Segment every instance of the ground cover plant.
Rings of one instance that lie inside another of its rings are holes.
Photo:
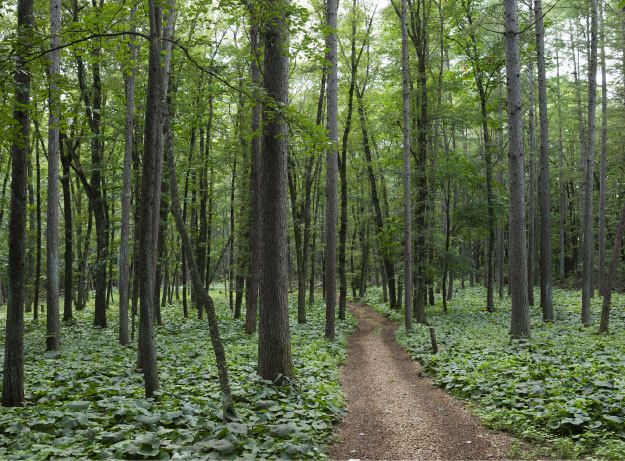
[[[601,298],[597,297],[592,302],[593,322],[589,328],[579,324],[580,308],[580,291],[554,289],[554,323],[543,323],[539,305],[531,308],[532,338],[525,341],[510,341],[510,299],[497,300],[495,313],[487,313],[484,309],[485,291],[481,286],[456,290],[454,301],[448,302],[449,314],[443,314],[440,302],[428,311],[428,323],[435,328],[439,349],[438,355],[432,354],[428,327],[419,324],[408,334],[403,327],[398,330],[397,339],[413,358],[422,364],[422,370],[437,384],[455,395],[472,402],[475,412],[491,427],[503,429],[529,440],[541,443],[557,456],[568,457],[591,455],[613,459],[625,459],[625,295],[615,295],[612,314],[613,327],[609,335],[597,335]],[[395,320],[402,321],[403,312],[390,310],[380,299],[379,291],[372,291],[364,301]]]
[[[323,339],[324,305],[317,303],[308,310],[308,324],[299,324],[291,317],[293,356],[297,379],[292,385],[275,386],[259,378],[255,370],[258,335],[244,335],[244,320],[233,320],[225,300],[216,298],[221,330],[228,358],[233,396],[239,416],[238,420],[225,424],[222,419],[218,377],[206,323],[195,318],[183,319],[181,306],[173,305],[165,308],[163,325],[156,328],[159,370],[162,386],[158,400],[144,398],[143,375],[135,371],[137,352],[135,343],[129,347],[119,347],[115,328],[100,329],[92,326],[92,310],[78,312],[74,322],[63,325],[63,343],[59,353],[44,353],[45,337],[45,321],[34,324],[27,320],[25,335],[25,372],[26,404],[24,408],[4,408],[0,415],[0,457],[39,459],[62,458],[220,458],[321,458],[334,422],[343,412],[343,395],[338,382],[338,368],[345,358],[346,335],[354,326],[353,318],[337,323],[337,338],[333,344]],[[110,308],[108,314],[114,326],[115,309]],[[0,313],[0,323],[4,323],[5,308]]]

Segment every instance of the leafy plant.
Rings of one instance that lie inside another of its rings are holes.
[[[217,371],[205,322],[183,318],[181,306],[174,305],[164,308],[164,324],[156,329],[159,370],[162,388],[158,400],[145,400],[143,396],[143,376],[136,371],[136,345],[124,348],[118,346],[116,328],[98,329],[91,326],[91,311],[78,311],[75,323],[63,324],[61,353],[53,354],[44,353],[45,323],[25,325],[25,371],[26,407],[7,409],[0,414],[0,457],[39,459],[56,458],[130,458],[135,459],[208,456],[222,458],[320,458],[337,419],[344,411],[343,393],[340,388],[338,369],[345,358],[346,336],[356,324],[353,318],[337,323],[337,340],[332,344],[323,339],[324,305],[318,302],[309,311],[307,324],[297,325],[294,311],[291,319],[293,355],[297,378],[291,385],[276,386],[260,379],[256,373],[257,336],[245,336],[243,320],[232,320],[225,299],[216,297],[216,305],[230,369],[232,391],[239,416],[237,421],[224,424],[222,419]],[[116,324],[116,314],[113,308],[107,312],[111,326]]]

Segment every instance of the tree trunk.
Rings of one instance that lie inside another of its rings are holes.
[[[559,192],[560,196],[559,209],[560,218],[559,233],[560,252],[559,255],[559,277],[561,281],[564,280],[566,274],[565,267],[565,239],[566,213],[567,209],[565,187],[564,171],[563,152],[563,139],[562,110],[560,84],[559,47],[558,39],[556,36],[556,67],[557,71],[556,75],[557,95],[558,117],[558,141],[559,161],[558,165],[559,177]]]
[[[506,65],[508,112],[508,146],[509,168],[510,205],[509,214],[509,284],[512,301],[510,334],[512,338],[530,337],[530,325],[527,282],[527,258],[525,236],[525,208],[523,147],[522,126],[522,107],[521,92],[517,0],[504,0],[505,43],[506,47]]]
[[[534,122],[534,75],[533,60],[530,59],[528,66],[528,137],[529,159],[529,175],[528,198],[528,240],[527,259],[528,305],[534,306],[534,260],[536,238],[535,233],[535,145]],[[533,23],[533,9],[530,7],[530,23]]]
[[[206,310],[212,346],[215,354],[223,403],[223,420],[235,419],[236,415],[231,393],[225,351],[221,340],[213,301],[203,283],[193,251],[192,241],[187,231],[180,205],[176,175],[173,144],[173,136],[170,125],[169,108],[165,105],[163,117],[163,122],[166,141],[165,151],[167,155],[167,162],[171,201],[171,209],[182,243],[183,250],[188,264],[194,291],[198,299],[198,306],[203,306]]]
[[[550,194],[549,149],[548,126],[547,97],[544,40],[544,32],[542,6],[542,0],[535,0],[536,28],[536,38],[538,77],[539,100],[540,143],[539,205],[540,209],[540,261],[541,307],[544,321],[553,321],[552,284],[551,275],[551,215]]]
[[[588,69],[588,115],[587,150],[585,158],[585,168],[583,220],[584,237],[583,242],[584,248],[583,257],[582,314],[581,319],[583,325],[587,326],[591,323],[590,301],[594,288],[592,283],[594,269],[593,264],[594,242],[593,196],[594,180],[595,121],[596,117],[596,83],[597,61],[597,0],[591,0],[591,30],[590,53]]]
[[[605,32],[603,5],[603,0],[600,4],[601,28],[601,72],[602,82],[601,86],[602,104],[602,112],[601,153],[599,183],[599,217],[598,240],[599,253],[598,270],[598,276],[599,294],[604,296],[605,290],[605,247],[606,238],[605,234],[606,220],[606,174],[607,152],[607,77],[606,73]]]
[[[337,179],[338,157],[337,151],[338,131],[338,86],[337,53],[337,20],[338,0],[327,0],[326,23],[329,30],[326,36],[327,59],[329,68],[328,75],[327,98],[327,133],[331,144],[327,151],[326,158],[326,201],[325,234],[325,290],[326,314],[325,335],[327,339],[334,340],[335,328],[336,280],[336,248],[337,206]]]
[[[250,144],[251,154],[251,207],[250,234],[250,276],[246,294],[246,313],[245,330],[246,334],[253,334],[256,330],[256,325],[261,265],[262,229],[261,190],[262,188],[260,138],[258,134],[260,127],[260,104],[256,103],[252,107],[251,127],[252,135]],[[257,97],[260,90],[260,81],[258,33],[254,14],[251,20],[253,24],[250,27],[250,43],[251,51],[250,70],[252,83],[254,87],[253,97]]]
[[[63,175],[61,179],[63,193],[65,230],[64,237],[65,241],[64,264],[64,297],[63,320],[65,321],[73,319],[72,305],[73,299],[73,241],[72,230],[73,226],[72,222],[72,209],[70,179],[70,159],[68,154],[62,154],[61,158],[63,169]]]
[[[602,307],[601,320],[599,331],[599,333],[608,333],[609,327],[609,319],[611,299],[612,289],[612,285],[615,278],[619,255],[625,230],[625,204],[622,210],[620,222],[615,237],[609,269],[605,283],[604,295]]]
[[[129,42],[131,66],[129,75],[124,70],[125,82],[125,127],[122,190],[120,243],[119,266],[119,341],[121,345],[129,345],[128,320],[129,292],[129,266],[128,262],[130,227],[131,192],[132,170],[133,136],[135,92],[135,75],[136,69],[134,65],[136,58],[137,50],[134,44],[134,37],[131,37]],[[132,5],[129,19],[131,31],[135,30],[134,16],[137,8],[136,4]]]
[[[9,255],[8,260],[8,302],[6,314],[6,326],[2,394],[2,407],[12,407],[23,405],[24,399],[23,367],[24,357],[23,335],[24,329],[24,288],[25,274],[24,265],[26,241],[26,221],[27,163],[29,144],[29,115],[28,108],[30,100],[30,67],[27,60],[32,46],[33,0],[18,0],[17,11],[17,42],[15,48],[17,56],[16,64],[17,70],[14,74],[15,90],[15,100],[13,116],[19,128],[11,146],[12,169],[11,194],[8,240]]]
[[[264,104],[263,111],[262,160],[262,189],[261,193],[262,207],[262,250],[261,259],[263,263],[260,286],[258,364],[258,372],[261,377],[272,381],[280,377],[293,377],[288,310],[287,221],[287,150],[286,127],[276,108]],[[289,63],[282,48],[288,47],[288,31],[280,8],[285,8],[273,0],[269,0],[268,7],[273,13],[265,26],[264,78],[263,85],[266,93],[277,105],[288,106],[288,77]]]
[[[144,127],[145,135],[141,189],[137,270],[140,294],[139,343],[139,361],[143,369],[145,385],[145,395],[149,399],[160,387],[157,365],[156,346],[154,337],[153,308],[155,255],[154,250],[155,220],[159,213],[160,199],[159,195],[161,172],[158,168],[158,157],[162,155],[163,144],[162,139],[161,110],[163,95],[163,74],[161,68],[161,49],[158,38],[161,34],[161,8],[155,5],[154,0],[148,0],[150,27],[149,63],[148,72],[148,86],[146,100],[146,114]]]
[[[408,9],[407,0],[402,0],[401,11],[402,53],[402,89],[403,111],[403,203],[404,237],[404,321],[406,330],[412,330],[412,265],[412,235],[411,184],[410,155],[411,151],[410,114],[410,88],[409,83],[410,77],[408,45]]]

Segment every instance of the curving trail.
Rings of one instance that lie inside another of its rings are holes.
[[[358,321],[358,329],[348,338],[348,356],[343,371],[342,382],[347,398],[347,407],[349,412],[338,426],[339,441],[330,447],[329,454],[332,459],[445,459],[504,459],[512,439],[508,436],[489,431],[455,399],[433,385],[430,380],[418,376],[419,364],[411,360],[394,338],[397,325],[367,306],[348,303],[348,307]]]

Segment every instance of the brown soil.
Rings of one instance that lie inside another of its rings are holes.
[[[358,321],[358,328],[348,339],[348,357],[343,370],[342,383],[346,396],[348,413],[338,427],[339,441],[330,447],[329,454],[332,459],[503,459],[510,446],[511,437],[486,430],[476,417],[470,414],[460,402],[433,385],[431,381],[419,376],[419,365],[411,360],[395,339],[396,324],[388,320],[366,305],[348,304],[349,309]]]

